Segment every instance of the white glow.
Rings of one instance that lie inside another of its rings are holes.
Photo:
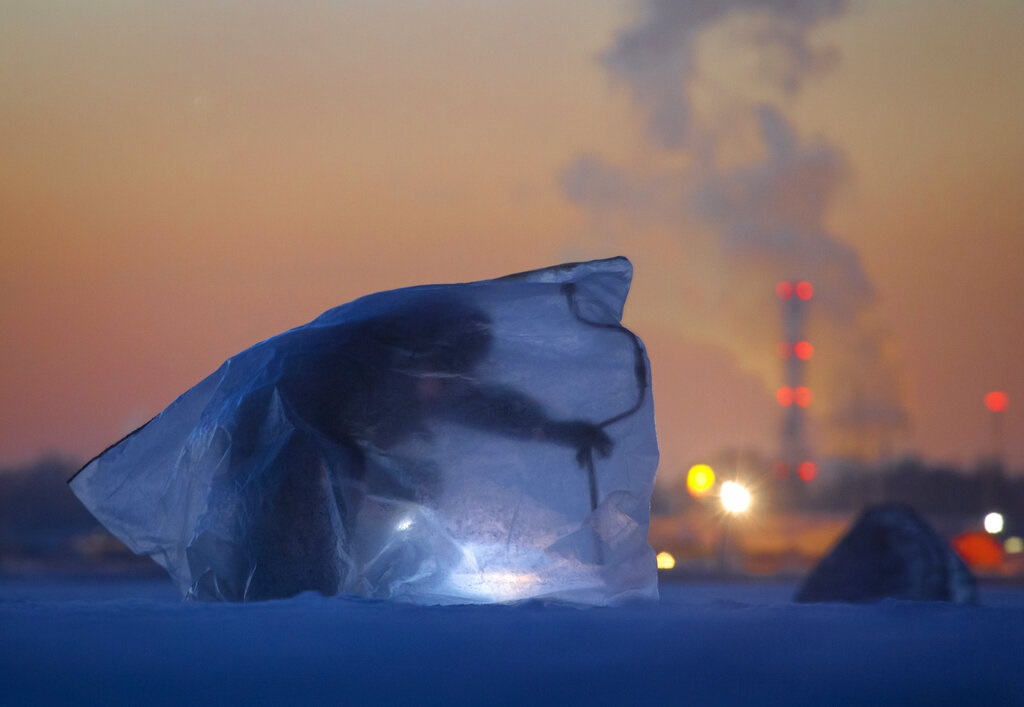
[[[462,572],[450,575],[448,579],[450,589],[458,596],[478,601],[493,602],[513,601],[531,597],[540,582],[536,574],[506,570],[496,571]]]
[[[501,602],[521,600],[532,597],[538,593],[541,583],[540,576],[526,569],[535,565],[544,553],[534,549],[517,548],[513,552],[504,544],[488,544],[468,542],[461,546],[462,560],[448,577],[448,591],[462,599],[485,602]]]
[[[396,524],[395,529],[397,531],[405,531],[409,529],[413,524],[412,518],[408,517],[404,518]]]
[[[723,507],[728,513],[737,514],[746,512],[750,507],[752,503],[752,498],[750,493],[744,486],[737,482],[733,481],[728,481],[722,484],[720,495],[720,499]]]
[[[1003,531],[1004,525],[1004,519],[1001,513],[995,512],[991,512],[984,517],[984,529],[991,534],[997,534]]]

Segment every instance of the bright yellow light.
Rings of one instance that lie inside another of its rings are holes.
[[[687,476],[687,488],[690,494],[696,497],[700,497],[706,495],[711,489],[715,482],[715,475],[713,469],[709,466],[705,464],[698,464],[691,467]]]
[[[737,514],[746,512],[750,507],[753,500],[750,493],[744,486],[737,482],[733,481],[727,481],[722,484],[720,495],[720,499],[723,507],[728,513]]]
[[[1004,523],[1004,519],[1001,513],[995,512],[991,512],[984,517],[984,529],[991,534],[997,534],[1003,531]]]
[[[656,557],[657,563],[657,568],[660,570],[670,570],[674,568],[676,564],[674,556],[670,553],[666,551],[663,551],[658,553]]]
[[[1007,554],[1018,554],[1024,551],[1024,539],[1018,536],[1012,536],[1007,538],[1004,544],[1004,549]]]

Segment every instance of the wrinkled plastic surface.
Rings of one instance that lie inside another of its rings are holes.
[[[90,512],[136,553],[149,555],[168,571],[186,598],[244,601],[285,597],[309,590],[429,604],[495,602],[538,598],[596,605],[657,597],[656,564],[646,538],[657,450],[648,360],[640,340],[619,324],[633,271],[628,259],[619,258],[555,267],[483,282],[409,288],[370,295],[327,312],[312,322],[262,342],[233,357],[144,426],[89,462],[69,483]]]

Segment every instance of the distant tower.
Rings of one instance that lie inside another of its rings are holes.
[[[813,285],[806,281],[781,281],[776,287],[776,293],[782,305],[783,337],[779,350],[783,363],[783,384],[778,390],[776,396],[778,402],[784,409],[780,456],[775,470],[780,479],[798,479],[811,482],[817,475],[817,467],[811,459],[805,437],[805,412],[813,400],[812,392],[805,382],[807,364],[814,354],[814,346],[804,337],[804,323],[808,306],[814,295]]]

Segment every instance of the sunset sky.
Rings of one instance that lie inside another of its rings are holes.
[[[816,287],[806,329],[816,348],[809,370],[815,393],[812,439],[820,455],[917,454],[931,460],[971,465],[992,451],[991,421],[981,401],[990,389],[1009,392],[1004,448],[1011,467],[1024,468],[1024,79],[1024,3],[1013,0],[824,0],[699,2],[695,0],[349,0],[333,2],[80,2],[12,0],[0,7],[0,465],[18,464],[53,451],[84,461],[159,411],[233,353],[364,293],[416,284],[478,280],[571,260],[627,255],[636,268],[626,321],[649,345],[664,475],[733,446],[774,454],[779,444],[780,312],[773,290],[779,278],[809,279]]]

